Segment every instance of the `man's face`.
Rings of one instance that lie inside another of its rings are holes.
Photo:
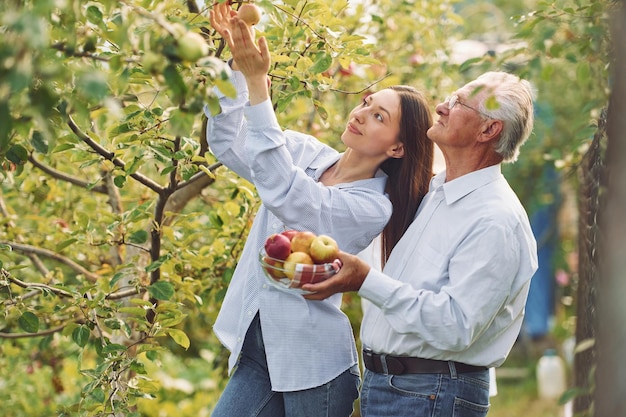
[[[456,99],[448,100],[441,103],[436,106],[436,111],[439,117],[428,131],[428,137],[440,147],[444,151],[460,150],[472,147],[480,135],[488,118],[479,111],[481,101],[487,93],[485,88],[475,82],[471,82],[455,92],[451,97],[456,96]],[[454,105],[450,108],[450,104]]]

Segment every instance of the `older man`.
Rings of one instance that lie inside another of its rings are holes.
[[[394,249],[382,272],[355,256],[341,253],[343,267],[337,275],[325,282],[303,287],[316,293],[305,296],[310,299],[323,299],[337,292],[355,291],[370,303],[364,314],[361,331],[365,372],[361,395],[361,413],[363,417],[444,416],[478,417],[486,415],[489,408],[489,368],[501,365],[509,353],[520,331],[530,280],[537,267],[536,245],[525,210],[501,172],[501,163],[516,161],[521,146],[531,133],[533,124],[533,94],[529,83],[511,74],[500,72],[487,72],[464,86],[436,107],[439,118],[427,135],[442,150],[447,169],[435,176],[413,223]]]

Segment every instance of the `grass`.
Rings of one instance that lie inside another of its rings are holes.
[[[564,407],[558,404],[558,400],[549,400],[538,398],[535,368],[541,352],[541,346],[532,347],[519,345],[514,348],[509,357],[502,366],[496,370],[497,390],[497,395],[491,398],[491,407],[487,417],[565,417]]]

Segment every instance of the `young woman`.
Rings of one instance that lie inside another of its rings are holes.
[[[299,295],[283,292],[266,283],[257,255],[269,235],[288,229],[306,230],[332,236],[344,252],[357,253],[367,247],[375,237],[382,233],[383,260],[412,220],[432,176],[433,146],[425,134],[433,121],[426,101],[416,89],[404,86],[390,87],[368,96],[351,112],[341,138],[347,149],[341,154],[310,135],[280,129],[270,99],[267,78],[270,62],[266,41],[261,37],[256,45],[252,33],[226,3],[215,4],[210,16],[211,24],[227,41],[233,55],[231,80],[239,93],[233,100],[220,94],[221,114],[214,116],[208,113],[207,140],[212,151],[223,164],[254,184],[263,203],[258,211],[214,327],[215,334],[230,351],[229,370],[231,377],[212,413],[213,417],[231,416],[306,417],[328,416],[347,417],[351,415],[359,384],[358,358],[350,322],[340,309],[341,296],[311,303]]]

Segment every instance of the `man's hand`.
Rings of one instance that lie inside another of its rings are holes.
[[[311,300],[323,300],[337,293],[350,292],[359,290],[369,272],[371,267],[365,262],[356,256],[344,252],[340,252],[338,258],[342,261],[342,266],[338,273],[330,278],[320,283],[314,284],[306,284],[302,286],[302,289],[313,293],[304,295],[304,298]]]

